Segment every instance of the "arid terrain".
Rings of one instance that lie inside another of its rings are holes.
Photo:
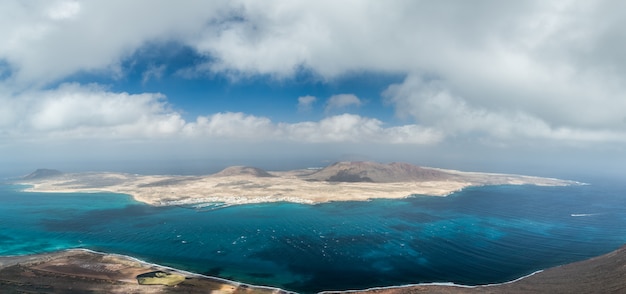
[[[227,168],[215,174],[202,176],[145,175],[95,172],[66,174],[52,170],[39,170],[23,179],[20,183],[32,185],[29,191],[48,192],[112,192],[132,195],[136,200],[152,205],[169,205],[215,203],[220,203],[228,205],[284,201],[289,202],[312,204],[333,201],[359,201],[378,198],[402,198],[414,195],[444,196],[470,186],[510,184],[516,185],[525,184],[555,186],[576,184],[576,182],[556,179],[504,174],[468,172],[421,167],[405,163],[384,164],[371,162],[339,162],[322,169],[310,169],[268,172],[258,168],[238,166]]]
[[[25,256],[0,257],[0,293],[7,293],[213,293],[287,293],[279,289],[253,286],[221,279],[203,276],[143,262],[138,260],[123,256],[97,253],[92,251],[80,250],[67,250],[54,253]],[[140,284],[141,276],[155,272],[182,278],[173,285],[160,284],[159,279],[155,279],[153,284]]]

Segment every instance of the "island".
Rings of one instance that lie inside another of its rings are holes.
[[[26,191],[47,192],[108,192],[128,194],[138,201],[157,206],[184,205],[230,205],[275,202],[289,202],[307,204],[313,204],[334,201],[362,201],[380,198],[403,198],[416,195],[444,196],[471,186],[496,185],[528,185],[560,186],[580,184],[574,181],[529,176],[493,173],[467,172],[419,166],[406,163],[338,162],[320,169],[314,168],[286,171],[266,171],[259,168],[242,166],[229,167],[217,173],[203,176],[146,175],[104,172],[64,173],[52,170],[39,170],[23,178],[20,183],[29,185]]]

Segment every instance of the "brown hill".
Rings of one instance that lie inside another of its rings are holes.
[[[275,177],[264,170],[255,167],[243,166],[232,166],[226,168],[212,176],[223,177],[230,176],[247,175],[257,177]]]
[[[406,163],[395,163],[386,164],[371,162],[337,162],[319,171],[301,178],[306,180],[315,181],[344,182],[366,182],[383,183],[396,182],[445,180],[454,176],[442,171],[421,167]]]

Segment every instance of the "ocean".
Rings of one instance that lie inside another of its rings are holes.
[[[512,280],[541,269],[585,259],[612,251],[626,242],[626,186],[614,183],[597,184],[565,187],[515,186],[489,186],[469,188],[446,197],[415,196],[398,200],[375,200],[363,202],[334,202],[315,205],[276,203],[234,206],[217,209],[197,209],[192,206],[170,207],[152,207],[135,201],[128,195],[105,193],[40,193],[22,192],[23,186],[0,185],[0,255],[15,255],[39,253],[71,248],[84,248],[104,252],[128,255],[147,261],[199,273],[253,284],[272,286],[303,293],[434,282],[449,282],[468,285],[497,283]]]

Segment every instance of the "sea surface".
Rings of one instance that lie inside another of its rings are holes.
[[[338,202],[313,205],[281,203],[235,206],[217,209],[186,207],[153,207],[134,201],[130,196],[110,193],[37,193],[23,192],[24,186],[0,185],[0,255],[16,255],[46,252],[71,248],[86,248],[98,251],[128,255],[152,262],[204,274],[260,285],[267,285],[304,293],[326,290],[340,290],[431,282],[450,282],[469,285],[505,282],[545,268],[581,260],[609,252],[626,243],[626,186],[613,183],[562,187],[516,186],[490,186],[469,188],[446,197],[415,196],[399,200],[376,200],[364,202]]]

